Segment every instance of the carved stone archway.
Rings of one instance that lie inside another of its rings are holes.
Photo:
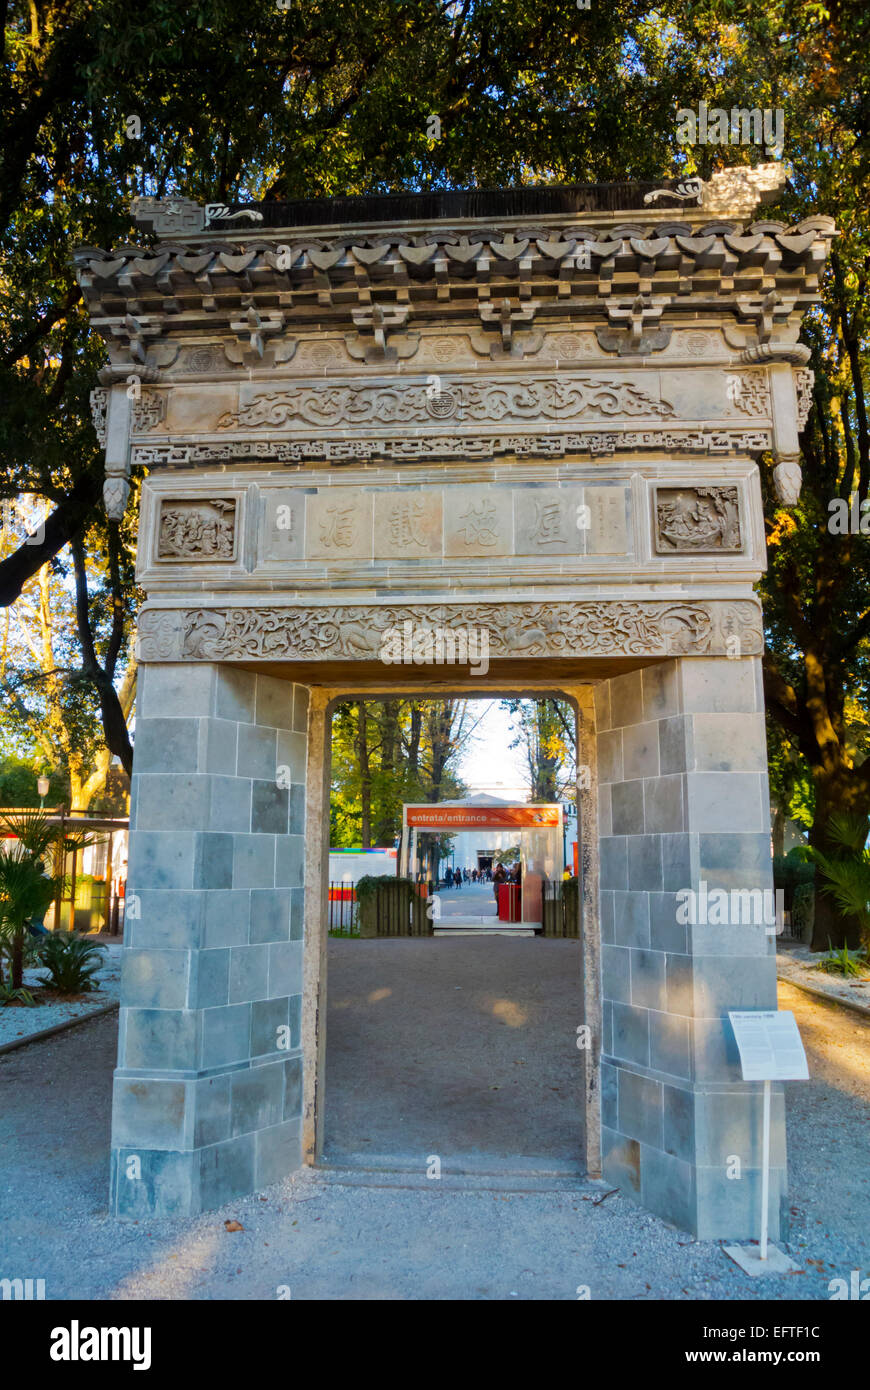
[[[812,382],[798,333],[835,230],[826,217],[791,227],[751,218],[759,200],[777,195],[782,171],[768,166],[674,186],[619,185],[286,204],[210,205],[140,199],[133,212],[157,244],[77,252],[77,276],[110,356],[92,407],[106,450],[106,507],[123,512],[131,467],[145,469],[139,539],[141,697],[137,714],[128,922],[113,1129],[113,1208],[125,1216],[191,1213],[277,1179],[315,1151],[322,982],[316,909],[322,880],[327,706],[337,692],[368,689],[567,690],[579,702],[587,779],[587,909],[586,1010],[594,1038],[585,1085],[587,1163],[662,1215],[702,1235],[741,1238],[756,1229],[759,1199],[760,1108],[737,1072],[726,1011],[776,1004],[772,941],[763,926],[680,922],[675,897],[682,888],[767,889],[770,875],[759,604],[752,588],[765,565],[758,459],[769,460],[782,501],[793,504],[799,488],[798,437]],[[782,1096],[775,1103],[772,1232],[786,1188]],[[727,1181],[724,1158],[740,1153],[744,1179]]]

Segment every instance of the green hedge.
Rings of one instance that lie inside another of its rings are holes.
[[[358,881],[355,887],[359,913],[360,936],[368,938],[394,936],[424,936],[433,934],[434,925],[427,913],[427,897],[411,879],[392,876],[376,876],[366,875]]]

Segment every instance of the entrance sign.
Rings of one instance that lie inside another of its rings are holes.
[[[768,1245],[769,1197],[771,1080],[809,1079],[807,1060],[794,1015],[790,1011],[730,1011],[728,1015],[739,1051],[743,1079],[763,1081],[762,1187],[761,1194],[761,1231],[757,1252],[753,1247],[731,1246],[725,1247],[727,1253],[750,1274],[786,1272],[797,1267],[783,1251]]]
[[[560,826],[562,822],[562,810],[561,805],[485,807],[461,807],[430,805],[424,806],[409,806],[405,808],[406,824],[421,830],[451,830],[493,828],[539,828]]]
[[[740,1055],[742,1075],[745,1080],[786,1080],[809,1079],[807,1060],[794,1015],[788,1011],[732,1012],[729,1015]]]

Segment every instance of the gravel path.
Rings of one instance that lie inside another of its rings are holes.
[[[859,979],[846,979],[841,976],[828,974],[816,968],[820,954],[811,952],[808,946],[796,945],[777,950],[777,972],[780,979],[807,986],[832,998],[866,1009],[870,1017],[870,973]]]
[[[0,1008],[0,1046],[34,1034],[61,1023],[97,1012],[119,999],[122,945],[114,944],[104,947],[104,964],[95,977],[99,988],[91,994],[71,999],[54,999],[50,1002],[39,1002],[32,1006],[8,1005]],[[34,967],[24,971],[24,986],[32,990],[44,983],[44,968]]]
[[[870,1132],[870,1022],[784,986],[780,1004],[796,1013],[807,1045],[812,1081],[788,1086],[793,1218],[791,1252],[802,1259],[803,1274],[751,1281],[711,1242],[696,1243],[615,1194],[600,1202],[606,1188],[592,1183],[567,1191],[510,1191],[467,1178],[461,1187],[409,1177],[374,1187],[357,1174],[306,1171],[266,1191],[194,1220],[135,1224],[116,1223],[105,1214],[110,1087],[116,1032],[114,1017],[92,1021],[69,1033],[0,1058],[0,1277],[44,1277],[49,1298],[272,1299],[286,1286],[294,1299],[575,1299],[582,1284],[594,1299],[828,1299],[828,1281],[856,1269],[870,1275],[870,1190],[867,1137]],[[244,1231],[228,1234],[224,1221],[239,1220]]]

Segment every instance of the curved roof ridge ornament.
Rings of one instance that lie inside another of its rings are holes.
[[[674,189],[666,188],[655,189],[645,194],[643,200],[645,205],[657,202],[664,197],[670,197],[680,201],[696,201],[698,205],[702,206],[704,185],[703,181],[697,176],[680,182]]]

